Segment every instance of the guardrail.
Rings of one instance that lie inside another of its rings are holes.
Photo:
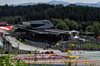
[[[34,53],[39,54],[40,54],[40,51],[0,51],[0,54],[10,54],[8,53],[12,54],[16,53],[21,54],[36,54]]]

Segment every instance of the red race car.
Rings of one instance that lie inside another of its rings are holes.
[[[55,52],[51,51],[45,51],[47,52],[42,52],[42,54],[53,54]]]

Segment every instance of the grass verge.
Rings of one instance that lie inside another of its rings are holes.
[[[99,44],[87,43],[87,44],[82,47],[84,48],[100,48],[100,45]]]

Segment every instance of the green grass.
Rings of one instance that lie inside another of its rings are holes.
[[[75,44],[80,43],[79,41],[71,41],[71,44]]]
[[[29,64],[25,63],[25,61],[21,59],[19,60],[13,61],[15,60],[11,59],[10,60],[11,56],[10,54],[2,54],[4,55],[0,56],[0,66],[29,66]],[[14,63],[15,62],[17,63]]]
[[[25,42],[21,42],[21,37],[20,40],[17,40],[20,42],[26,45],[30,45],[29,44]],[[17,38],[18,37],[14,36],[15,39],[17,39]]]
[[[20,42],[26,45],[30,45],[29,44],[25,42]]]
[[[11,34],[10,30],[7,30],[8,33]]]
[[[18,39],[16,38],[18,37],[14,36],[15,39]]]
[[[100,45],[98,44],[88,43],[81,48],[100,48]]]

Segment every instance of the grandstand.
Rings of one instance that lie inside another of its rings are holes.
[[[35,42],[35,43],[37,46],[41,46],[39,45],[41,44],[42,47],[43,44],[47,44],[54,45],[60,41],[67,41],[69,39],[70,35],[69,36],[69,31],[63,30],[53,29],[51,28],[55,26],[48,20],[43,20],[39,21],[35,21],[25,22],[27,23],[23,22],[23,25],[16,25],[12,28],[11,32],[12,36],[16,36],[18,40],[18,38],[20,38],[24,41],[29,41],[27,42],[31,44],[31,45]],[[37,44],[36,42],[40,42],[41,43],[39,44]]]

